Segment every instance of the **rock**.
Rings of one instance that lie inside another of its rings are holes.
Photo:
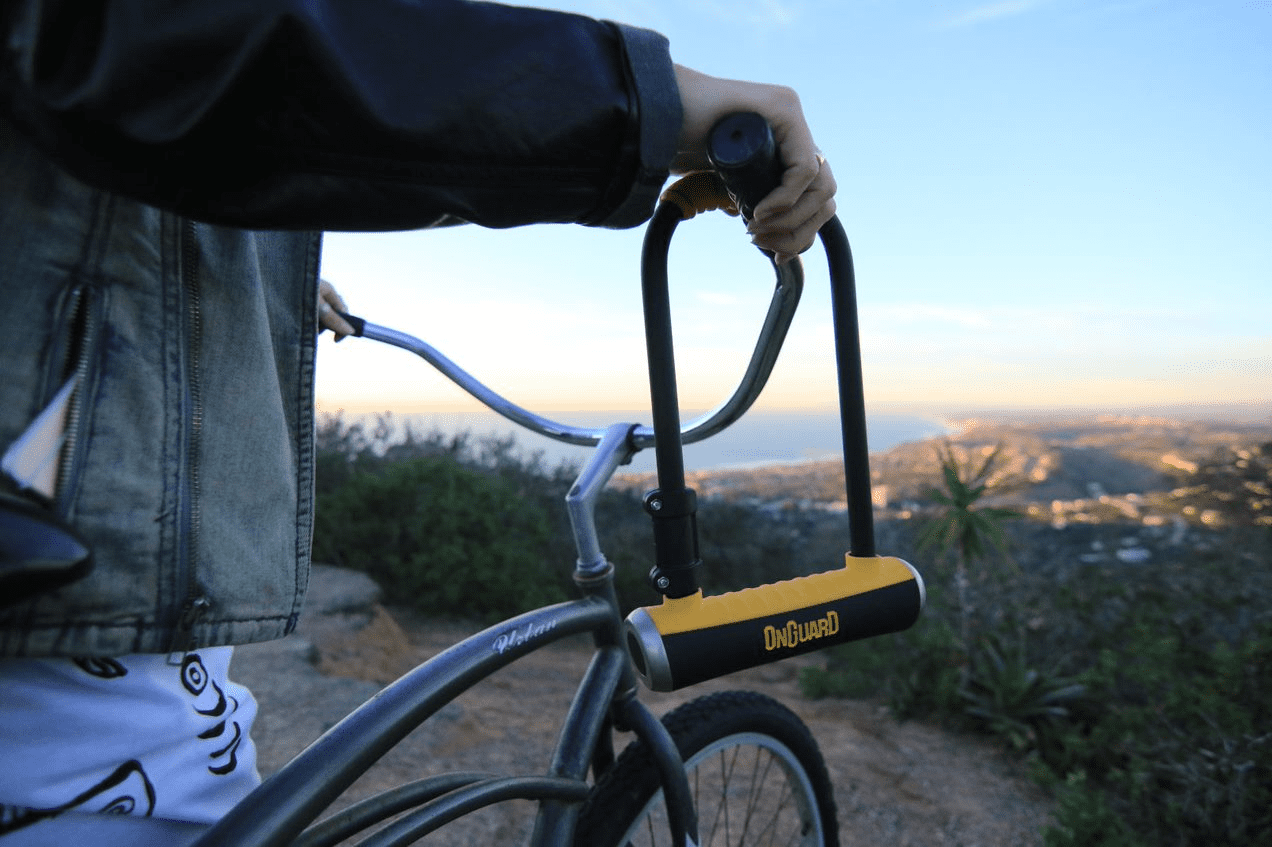
[[[381,600],[382,592],[380,588],[366,573],[332,566],[315,564],[311,569],[310,579],[303,612],[304,616],[367,612]]]
[[[330,627],[313,627],[310,631],[318,635],[315,664],[318,670],[325,675],[368,681],[383,685],[391,682],[414,667],[420,659],[407,634],[385,608],[375,605],[367,618],[339,615],[323,619],[332,623]]]

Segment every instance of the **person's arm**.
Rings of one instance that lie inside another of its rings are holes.
[[[651,32],[557,12],[460,0],[339,2],[332,0],[213,0],[176,4],[154,0],[106,0],[86,6],[74,0],[32,0],[4,4],[0,108],[65,168],[92,184],[204,220],[253,228],[386,230],[424,227],[448,216],[494,227],[546,221],[629,227],[647,218],[674,159],[691,164],[714,117],[734,108],[755,108],[773,121],[788,170],[782,189],[757,209],[756,242],[785,255],[795,251],[826,206],[827,178],[808,174],[811,141],[797,101],[787,89],[716,79],[672,65],[665,39]]]
[[[0,114],[7,115],[53,159],[85,182],[202,220],[251,228],[388,230],[424,227],[447,215],[490,227],[552,221],[628,227],[647,218],[674,156],[681,112],[666,40],[657,34],[558,12],[459,0],[212,0],[178,3],[149,0],[16,0],[3,4],[5,50],[0,59]]]

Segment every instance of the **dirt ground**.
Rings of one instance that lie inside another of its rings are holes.
[[[809,726],[821,746],[835,787],[843,844],[958,845],[965,847],[1013,847],[1039,844],[1050,806],[1044,796],[1000,750],[986,740],[951,734],[919,722],[898,723],[878,704],[860,701],[809,700],[801,696],[796,680],[801,658],[731,676],[671,694],[641,693],[657,714],[712,690],[747,689],[769,694],[793,709]],[[255,733],[262,773],[272,772],[381,685],[473,631],[461,625],[424,620],[407,612],[374,605],[358,613],[318,616],[297,636],[273,644],[241,648],[235,660],[236,676],[254,690],[262,706]],[[343,803],[427,774],[456,770],[544,772],[558,728],[589,655],[588,642],[575,639],[548,647],[504,670],[460,698],[411,735],[353,787]],[[451,825],[422,842],[430,845],[521,844],[527,837],[534,806],[515,801]]]

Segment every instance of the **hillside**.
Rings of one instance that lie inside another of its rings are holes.
[[[800,668],[800,689],[807,695],[851,698],[821,705],[832,720],[817,733],[832,738],[845,715],[858,706],[989,735],[1028,763],[1053,798],[1058,847],[1175,842],[1190,847],[1253,844],[1251,832],[1272,833],[1272,735],[1268,734],[1272,679],[1272,425],[1182,422],[1144,418],[1002,422],[966,421],[948,443],[964,468],[995,456],[991,500],[1011,506],[1026,519],[1005,521],[1006,544],[961,574],[955,557],[918,542],[937,504],[928,492],[941,484],[937,440],[902,445],[873,457],[876,548],[914,563],[928,584],[927,605],[917,625],[893,636],[833,647]],[[515,548],[529,557],[515,567],[463,568],[463,575],[493,579],[465,585],[459,601],[446,601],[426,569],[438,560],[437,538],[456,535],[455,516],[498,514],[469,535],[506,537],[508,524],[494,503],[516,501],[515,515],[552,539],[570,538],[559,506],[571,474],[542,475],[539,464],[514,461],[501,441],[475,456],[460,442],[432,439],[375,452],[357,448],[359,431],[329,427],[320,460],[320,509],[314,549],[325,539],[334,564],[353,566],[353,553],[375,548],[374,561],[412,561],[424,582],[386,587],[389,595],[437,618],[460,608],[485,612],[491,597],[525,608],[530,593],[554,586],[552,572],[536,564],[568,561],[574,552],[522,533]],[[702,495],[698,519],[702,585],[710,594],[842,566],[847,528],[841,465],[824,462],[693,473],[689,481]],[[650,525],[635,496],[619,491],[597,503],[607,557],[615,564],[619,597],[649,603]],[[422,525],[421,516],[452,515],[418,547],[403,546],[408,534],[378,530],[364,543],[349,530],[382,517],[399,525]],[[912,842],[955,839],[999,843],[967,832],[962,812]],[[955,756],[955,766],[933,784],[968,783],[964,756]],[[650,478],[627,474],[618,483],[636,492],[653,486]],[[338,498],[355,491],[352,480],[372,493],[388,485],[390,497]],[[845,773],[852,792],[868,782],[854,763]],[[465,554],[465,563],[497,559],[493,546]],[[844,811],[878,808],[854,793]],[[918,762],[931,760],[927,746],[906,741]],[[436,489],[448,492],[440,503],[418,498]],[[364,501],[373,505],[370,514],[349,511]],[[935,808],[928,795],[915,791],[915,800]]]
[[[1005,423],[970,420],[958,422],[961,431],[947,439],[967,463],[998,448],[1000,452],[991,484],[996,502],[1027,508],[1032,516],[1083,520],[1080,515],[1102,514],[1145,521],[1152,525],[1177,518],[1214,525],[1229,519],[1198,486],[1197,475],[1207,465],[1249,463],[1272,438],[1272,425],[1178,421],[1154,418],[1104,418]],[[844,508],[843,468],[836,460],[743,469],[689,472],[688,480],[701,496],[769,505],[785,504],[831,510]],[[940,481],[936,448],[941,438],[903,444],[871,457],[875,504],[881,518],[904,517],[922,507],[927,490]],[[1259,502],[1272,522],[1272,502],[1265,481],[1255,479],[1233,495],[1245,498],[1250,511]],[[635,489],[654,486],[651,474],[625,476],[619,483]]]

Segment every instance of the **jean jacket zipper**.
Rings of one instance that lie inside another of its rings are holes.
[[[203,420],[203,401],[199,376],[199,360],[202,338],[202,321],[199,283],[197,271],[198,247],[194,222],[183,219],[181,243],[181,281],[184,297],[182,346],[186,352],[182,401],[183,433],[182,457],[183,465],[183,482],[179,513],[178,536],[178,556],[185,582],[185,595],[169,653],[177,658],[195,647],[193,628],[210,607],[210,601],[201,594],[197,580],[200,522],[200,495],[199,458]]]
[[[70,325],[66,349],[66,364],[62,380],[74,380],[75,385],[68,402],[63,432],[64,440],[61,448],[53,496],[60,513],[66,514],[69,509],[73,490],[72,477],[76,468],[75,455],[78,448],[84,411],[84,397],[89,390],[95,335],[97,330],[91,294],[85,286],[78,286],[71,292]]]

